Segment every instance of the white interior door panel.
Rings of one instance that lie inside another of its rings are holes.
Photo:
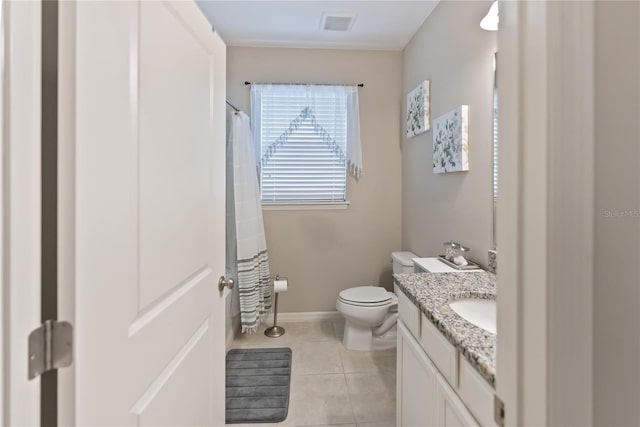
[[[193,2],[123,2],[78,2],[76,12],[76,311],[75,421],[79,425],[224,425],[224,305],[216,280],[224,273],[225,67],[225,46]]]

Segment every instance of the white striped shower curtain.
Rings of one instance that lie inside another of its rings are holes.
[[[233,177],[237,251],[237,275],[242,332],[256,332],[261,321],[270,310],[272,291],[269,266],[256,165],[256,158],[253,146],[249,117],[244,112],[238,112],[232,116],[231,142],[233,151]]]

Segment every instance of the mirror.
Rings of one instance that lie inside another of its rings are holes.
[[[493,175],[493,249],[497,249],[497,240],[496,236],[497,226],[497,209],[498,187],[498,93],[497,70],[497,51],[493,56],[494,83],[493,88]]]

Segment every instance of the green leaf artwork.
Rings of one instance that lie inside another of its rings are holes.
[[[407,128],[406,133],[409,138],[427,131],[430,130],[430,84],[429,80],[425,80],[407,95],[407,111],[406,124]]]
[[[469,171],[468,150],[468,105],[463,105],[433,120],[433,169],[434,173],[441,173],[463,171]]]

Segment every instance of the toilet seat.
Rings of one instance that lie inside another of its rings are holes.
[[[386,306],[390,304],[392,302],[388,300],[384,302],[374,303],[364,303],[358,302],[348,301],[341,299],[339,299],[339,301],[346,305],[357,307],[377,307]]]
[[[375,286],[362,286],[346,289],[339,293],[339,300],[346,304],[357,306],[370,307],[374,307],[388,305],[392,300],[392,293],[390,293],[383,288]]]

